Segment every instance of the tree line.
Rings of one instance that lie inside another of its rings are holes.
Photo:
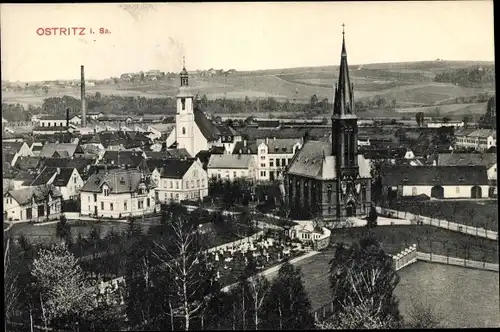
[[[486,83],[495,83],[495,67],[476,67],[472,68],[462,68],[450,70],[435,74],[434,82],[441,82],[452,83],[464,87],[480,87]]]

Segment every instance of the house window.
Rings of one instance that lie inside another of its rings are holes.
[[[270,159],[270,167],[274,167],[274,160],[272,159]]]
[[[414,187],[412,189],[412,195],[415,196],[417,195],[417,189],[418,188]]]
[[[104,210],[104,202],[101,202],[101,210]]]
[[[142,200],[138,200],[138,209],[143,209],[144,207],[144,201]]]
[[[124,202],[124,209],[126,212],[127,208],[127,202]]]
[[[280,159],[276,159],[276,167],[280,167]]]
[[[332,187],[333,186],[329,185],[327,187],[327,202],[330,203],[331,203],[332,199]]]
[[[186,181],[186,189],[189,189],[189,181]]]
[[[265,163],[261,163],[260,165],[263,169],[264,167],[265,169],[266,165]]]
[[[261,154],[265,154],[266,152],[266,150],[265,149],[261,149],[260,152]]]
[[[88,196],[88,202],[92,201],[91,200],[90,196]]]
[[[170,188],[173,188],[173,181],[170,181]]]
[[[194,188],[194,180],[191,180],[191,188]]]
[[[113,203],[110,203],[110,211],[113,211],[114,206]]]
[[[292,163],[291,162],[291,158],[288,158],[288,164]]]
[[[176,194],[175,196],[175,200],[178,201],[179,199],[179,194]]]
[[[176,181],[176,189],[179,189],[179,183],[180,182]]]
[[[173,197],[173,193],[170,193],[170,198],[173,199],[174,195]],[[167,198],[167,194],[165,192],[165,198]]]
[[[260,174],[263,178],[264,177],[266,176],[266,171],[261,171]]]
[[[97,194],[94,194],[94,202],[97,202]]]
[[[265,156],[261,156],[261,160],[265,160]]]
[[[200,180],[198,179],[197,178],[196,183],[197,188],[201,187],[200,186]]]
[[[205,185],[205,179],[202,179],[202,183],[201,181],[202,185],[203,188]]]
[[[150,198],[147,198],[147,207],[150,207]]]
[[[456,187],[456,194],[459,194],[460,192],[460,187]]]
[[[185,98],[181,98],[182,110],[185,110],[185,102],[186,102]]]
[[[185,127],[182,127],[182,134],[185,135],[186,134],[186,130]]]
[[[109,196],[109,190],[110,189],[106,188],[104,190],[104,196]]]
[[[164,199],[167,199],[168,195],[169,194],[165,192],[164,195]],[[172,194],[171,193],[171,195],[172,195]]]
[[[282,158],[282,166],[286,166],[286,158]]]
[[[77,180],[76,175],[74,178],[74,182],[76,185]]]
[[[236,178],[237,176],[237,172],[235,171],[233,171],[233,178]]]

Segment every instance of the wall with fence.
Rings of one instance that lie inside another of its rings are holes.
[[[418,245],[414,244],[413,245],[397,254],[392,256],[393,260],[393,265],[396,271],[397,271],[413,263],[417,262],[417,246]]]
[[[323,232],[321,236],[313,242],[313,247],[315,251],[319,251],[328,247],[330,243],[331,236],[331,232],[328,228],[324,227],[322,227]]]
[[[473,268],[499,272],[499,264],[476,261],[466,259],[447,256],[440,255],[429,253],[417,252],[417,259],[421,261],[444,264],[459,266],[464,267]]]
[[[377,213],[384,216],[400,218],[406,219],[411,221],[417,224],[429,225],[442,228],[467,234],[472,235],[478,236],[490,239],[497,240],[498,238],[498,232],[482,228],[465,225],[452,222],[446,220],[419,215],[414,214],[409,212],[379,207],[376,208]]]
[[[222,250],[225,251],[232,249],[238,248],[242,244],[251,242],[258,239],[260,237],[264,235],[264,231],[260,231],[250,236],[228,243],[223,244],[215,247],[213,247],[207,250],[208,252],[209,253]]]

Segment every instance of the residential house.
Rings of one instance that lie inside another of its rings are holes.
[[[40,157],[36,156],[28,156],[26,157],[20,157],[18,158],[14,167],[19,170],[29,171],[33,171],[38,169],[40,164]]]
[[[483,151],[487,150],[492,147],[496,146],[496,131],[489,129],[477,129],[463,128],[465,129],[455,132],[455,146],[463,148],[471,148],[475,149],[479,151]]]
[[[485,166],[381,166],[381,179],[385,198],[389,200],[397,197],[406,196],[416,196],[424,194],[432,198],[480,198],[487,197],[489,188],[488,181],[487,170]]]
[[[257,166],[255,159],[252,155],[247,155],[213,154],[210,157],[207,167],[208,177],[213,177],[231,180],[232,181],[238,178],[248,178],[252,180],[256,179]]]
[[[4,162],[9,162],[11,166],[15,165],[19,157],[32,156],[33,154],[31,150],[25,142],[2,142],[2,158]]]
[[[83,185],[83,181],[77,169],[75,168],[59,168],[45,167],[34,179],[29,186],[42,186],[53,185],[61,194],[63,200],[73,200],[79,197],[78,191]],[[26,185],[25,181],[24,185]]]
[[[89,113],[88,112],[87,117],[92,120],[96,120],[99,119],[99,118],[104,116],[105,115],[101,112],[97,112],[99,113]]]
[[[175,128],[175,124],[170,124],[172,123],[165,124],[162,123],[158,124],[152,124],[147,126],[146,131],[150,132],[153,136],[153,139],[156,140],[160,139],[163,135],[168,134]]]
[[[35,178],[33,174],[33,172],[25,171],[19,171],[11,180],[11,188],[12,190],[16,190],[24,188],[29,187],[34,180]]]
[[[127,167],[134,168],[138,166],[145,157],[144,152],[128,151],[106,151],[100,161],[101,164],[115,165],[121,167]]]
[[[61,194],[54,186],[39,186],[35,187],[31,187],[15,190],[10,190],[4,194],[4,220],[15,221],[43,221],[47,218],[52,219],[59,217],[61,210]]]
[[[299,138],[295,139],[269,138],[264,139],[257,139],[256,143],[257,147],[257,158],[256,162],[257,166],[257,175],[256,173],[257,180],[272,181],[280,178],[283,174],[284,169],[288,166],[295,154],[301,149],[303,140]]]
[[[239,133],[234,129],[230,126],[224,125],[218,125],[217,128],[219,132],[219,140],[212,145],[220,146],[225,148],[226,153],[231,154],[233,151],[236,143],[242,141],[242,137],[240,133]]]
[[[198,200],[202,199],[208,195],[208,174],[203,168],[199,160],[190,158],[181,160],[175,159],[170,159],[162,160],[160,165],[157,169],[159,177],[157,177],[158,185],[156,188],[157,195],[157,199],[164,203],[179,202],[183,200]]]
[[[142,171],[135,169],[120,169],[100,170],[97,168],[98,172],[90,176],[82,188],[80,188],[81,215],[86,215],[103,217],[108,218],[123,218],[129,216],[142,216],[161,210],[155,199],[155,186],[152,181],[150,175]]]
[[[81,123],[81,118],[79,115],[75,115],[71,117],[58,116],[48,115],[50,116],[45,116],[40,118],[39,121],[39,126],[44,127],[66,127],[69,125],[67,124],[80,125]]]
[[[456,129],[462,128],[465,125],[463,121],[446,121],[448,122],[440,121],[427,121],[426,124],[428,128],[434,128],[449,127],[453,127]]]

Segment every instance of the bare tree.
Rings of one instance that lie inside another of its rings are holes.
[[[12,313],[15,307],[17,298],[19,294],[19,291],[16,285],[18,277],[18,274],[15,269],[12,265],[10,249],[11,240],[10,236],[7,240],[5,249],[4,258],[4,301],[5,323],[6,324]]]
[[[253,303],[254,307],[254,320],[255,330],[258,330],[259,326],[259,318],[260,310],[264,302],[264,300],[269,291],[270,287],[269,281],[264,277],[260,275],[253,275],[247,279],[248,281],[248,286]]]
[[[193,320],[198,318],[207,302],[206,299],[207,283],[211,283],[212,279],[206,267],[206,255],[198,248],[198,230],[183,217],[181,216],[173,219],[171,224],[172,236],[171,241],[173,248],[168,247],[155,241],[154,243],[157,249],[152,252],[163,264],[166,272],[170,274],[172,281],[172,304],[173,309],[169,314],[176,318],[182,318],[184,321],[184,329],[188,331]]]

